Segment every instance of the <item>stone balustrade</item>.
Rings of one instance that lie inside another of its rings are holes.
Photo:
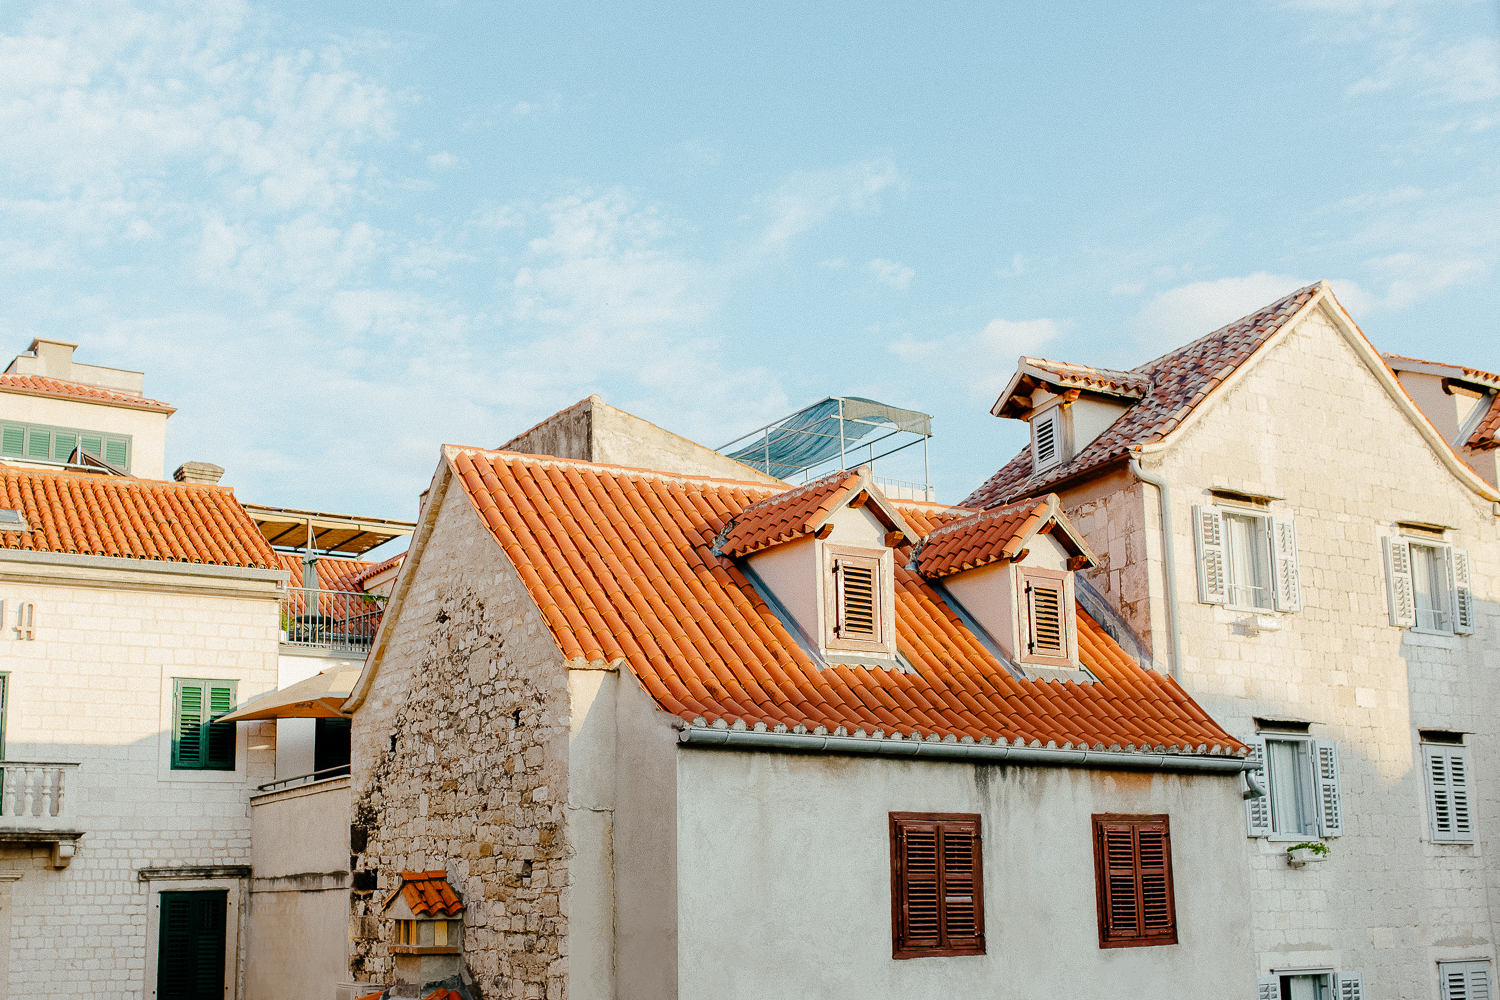
[[[38,830],[72,828],[75,824],[72,796],[74,778],[79,765],[75,763],[18,761],[0,760],[0,831],[21,829]]]

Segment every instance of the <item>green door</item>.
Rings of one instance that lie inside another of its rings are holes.
[[[158,1000],[223,1000],[227,891],[201,891],[197,892],[165,892],[161,894],[161,918],[158,954]]]

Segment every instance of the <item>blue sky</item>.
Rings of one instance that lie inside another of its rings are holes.
[[[581,3],[101,3],[0,5],[0,341],[20,351],[34,334],[79,340],[81,361],[146,370],[148,394],[176,403],[167,458],[217,461],[246,500],[411,517],[444,441],[492,446],[589,392],[712,446],[828,394],[858,394],[934,413],[933,471],[942,499],[958,500],[1020,447],[1023,427],[988,416],[988,407],[1023,352],[1127,368],[1325,276],[1378,348],[1500,371],[1500,5],[1497,0],[1124,5],[760,3],[742,8]]]

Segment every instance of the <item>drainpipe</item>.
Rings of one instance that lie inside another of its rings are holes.
[[[1164,574],[1166,587],[1166,605],[1167,625],[1171,640],[1171,678],[1181,681],[1182,650],[1177,607],[1178,600],[1176,584],[1174,534],[1172,527],[1170,492],[1168,484],[1163,478],[1146,472],[1141,466],[1138,452],[1132,452],[1129,461],[1129,470],[1141,481],[1156,487],[1159,495],[1161,529],[1163,537]]]

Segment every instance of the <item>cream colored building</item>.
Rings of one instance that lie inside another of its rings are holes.
[[[1306,289],[1129,373],[1025,357],[993,412],[1030,422],[1033,442],[965,503],[991,507],[1054,491],[1101,563],[1082,574],[1130,626],[1142,648],[1232,733],[1264,753],[1269,797],[1249,799],[1239,826],[1253,900],[1249,911],[1257,977],[1213,994],[1283,1000],[1331,997],[1339,969],[1361,973],[1364,997],[1456,1000],[1489,995],[1496,957],[1500,867],[1488,858],[1500,833],[1496,727],[1490,707],[1499,695],[1500,510],[1491,449],[1466,450],[1494,394],[1481,372],[1395,358],[1389,368],[1322,283]],[[1292,868],[1287,849],[1305,841],[1326,846],[1326,859]],[[1489,476],[1474,471],[1487,456]]]

